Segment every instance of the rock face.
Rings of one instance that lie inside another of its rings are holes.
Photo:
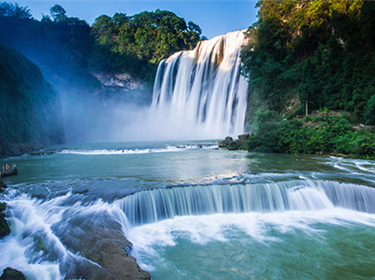
[[[3,271],[2,277],[1,275],[0,280],[26,280],[26,278],[23,273],[19,271],[9,267]]]
[[[115,73],[117,74],[101,73],[92,73],[94,77],[96,77],[104,87],[119,87],[123,89],[124,90],[128,90],[143,89],[143,85],[138,82],[134,79],[128,74],[124,73],[125,74],[121,74]]]
[[[59,93],[43,77],[39,68],[33,63],[21,54],[12,48],[0,43],[0,117],[2,125],[0,127],[0,156],[8,156],[21,154],[50,145],[65,143],[65,138]]]

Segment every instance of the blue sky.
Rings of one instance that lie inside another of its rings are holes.
[[[60,4],[67,12],[67,16],[85,19],[89,24],[93,23],[94,19],[100,15],[105,14],[111,16],[116,12],[126,13],[128,15],[133,15],[146,10],[151,11],[158,9],[171,11],[188,21],[193,21],[201,27],[204,35],[209,38],[232,31],[245,29],[254,23],[257,19],[257,9],[255,8],[256,0],[235,0],[231,1],[225,0],[205,0],[201,1],[193,0],[166,0],[162,1],[140,0],[78,0],[74,1],[70,0],[31,0],[9,1],[6,2],[18,3],[21,6],[28,6],[32,13],[34,18],[39,20],[43,14],[49,15],[49,9],[56,4]]]

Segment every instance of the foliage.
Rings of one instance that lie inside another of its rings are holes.
[[[144,12],[131,16],[117,12],[113,17],[102,15],[97,18],[92,26],[85,21],[75,17],[68,17],[65,9],[57,4],[50,8],[51,17],[45,14],[40,21],[33,19],[30,11],[27,7],[23,8],[18,5],[0,1],[0,41],[15,48],[48,70],[54,73],[48,77],[61,88],[75,86],[75,91],[81,91],[83,86],[89,93],[91,88],[98,88],[99,84],[91,74],[93,72],[128,73],[133,77],[151,85],[159,62],[176,51],[192,49],[200,39],[201,31],[200,27],[191,21],[186,24],[185,20],[168,11]],[[60,86],[61,80],[70,81]]]
[[[0,5],[0,17],[16,17],[20,19],[30,18],[32,17],[30,9],[29,10],[27,6],[25,7],[21,7],[16,3],[14,4],[5,2],[1,2]]]
[[[64,142],[64,133],[61,112],[61,107],[58,94],[54,89],[43,77],[38,67],[22,55],[13,49],[0,43],[0,121],[2,125],[0,127],[0,156],[20,153],[21,152],[27,152],[36,147],[45,146]]]
[[[242,73],[248,78],[249,82],[263,94],[263,98],[270,109],[282,113],[288,110],[289,103],[292,98],[298,96],[304,111],[323,110],[321,109],[352,112],[359,121],[375,124],[372,112],[373,108],[370,98],[374,95],[375,83],[374,73],[375,69],[375,2],[371,1],[345,1],[335,0],[331,1],[311,0],[305,1],[292,0],[288,1],[258,1],[259,9],[258,22],[248,29],[247,34],[249,41],[242,51]]]
[[[307,153],[312,154],[316,153],[331,154],[343,154],[358,158],[375,159],[375,130],[354,130],[349,122],[349,117],[345,115],[343,116],[325,116],[320,119],[320,124],[315,126],[311,126],[301,120],[295,118],[291,120],[276,123],[274,118],[263,122],[261,127],[255,133],[251,134],[249,140],[245,140],[242,149],[258,152],[293,153]],[[265,115],[265,110],[260,114]]]
[[[200,27],[191,21],[186,24],[185,20],[168,11],[157,10],[154,12],[144,12],[131,16],[117,12],[112,18],[105,15],[99,16],[95,21],[92,27],[92,33],[97,43],[96,50],[101,50],[107,53],[108,65],[112,65],[119,69],[134,69],[131,71],[147,79],[152,79],[156,71],[156,65],[163,59],[180,50],[193,49],[200,39],[201,31]],[[94,55],[92,63],[98,65],[98,61],[102,61],[102,57]],[[152,72],[152,77],[147,77],[148,72]]]

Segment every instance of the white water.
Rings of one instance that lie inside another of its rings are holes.
[[[243,31],[237,31],[205,41],[200,42],[194,50],[179,52],[160,63],[155,80],[152,105],[150,111],[150,122],[155,125],[151,128],[154,138],[185,139],[218,139],[230,135],[237,135],[244,132],[244,125],[247,102],[247,83],[240,73],[240,53],[244,40]]]
[[[344,184],[331,181],[298,180],[277,183],[255,184],[209,185],[162,188],[135,193],[109,203],[104,202],[100,199],[87,204],[81,203],[83,195],[73,195],[70,191],[65,195],[43,201],[23,195],[18,196],[13,200],[8,201],[10,221],[12,225],[12,234],[0,241],[0,250],[8,252],[0,261],[0,269],[11,266],[22,271],[31,279],[54,279],[65,278],[65,273],[69,272],[73,263],[81,263],[88,260],[67,249],[51,228],[63,232],[68,231],[70,217],[79,220],[94,219],[96,223],[120,224],[124,234],[134,245],[133,253],[139,260],[143,268],[153,272],[153,266],[147,263],[146,259],[150,256],[157,257],[159,253],[152,248],[156,246],[167,247],[176,246],[176,240],[182,238],[201,245],[213,241],[226,242],[238,230],[258,242],[279,242],[277,237],[273,236],[275,230],[281,233],[292,232],[298,229],[308,233],[317,231],[311,226],[320,223],[338,225],[359,224],[375,227],[375,209],[375,190],[369,187],[351,184]]]
[[[370,213],[375,213],[375,189],[351,184],[341,184],[336,182],[303,180],[264,184],[248,184],[195,186],[161,189],[140,192],[130,195],[119,201],[120,207],[125,213],[132,224],[137,225],[157,222],[161,220],[173,218],[177,216],[203,215],[221,213],[242,213],[257,212],[261,213],[293,211],[315,211],[340,207]]]
[[[138,154],[156,153],[173,152],[179,152],[188,149],[208,148],[209,149],[216,148],[219,146],[215,145],[168,145],[162,148],[158,148],[136,149],[104,149],[86,150],[76,149],[78,150],[70,149],[64,149],[59,152],[62,154],[66,154],[89,155],[115,155]]]
[[[102,264],[88,254],[85,248],[97,245],[84,243],[103,228],[110,238],[123,234],[134,244],[131,254],[136,257],[142,268],[151,271],[153,279],[297,279],[307,278],[332,279],[371,279],[375,257],[375,214],[374,162],[303,155],[269,155],[213,149],[212,143],[164,143],[74,145],[66,150],[85,152],[66,154],[56,153],[37,156],[26,156],[2,160],[3,164],[15,161],[22,171],[18,176],[7,178],[10,187],[1,196],[1,200],[7,203],[6,217],[12,226],[12,234],[0,240],[0,251],[5,253],[0,259],[0,271],[9,266],[21,270],[29,279],[78,279],[85,270]],[[144,154],[117,155],[116,151],[150,151]],[[165,150],[168,146],[179,149],[175,153]],[[341,273],[338,277],[328,273]],[[166,152],[151,152],[155,149]]]

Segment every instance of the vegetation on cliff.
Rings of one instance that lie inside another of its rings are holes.
[[[242,72],[248,79],[252,90],[252,100],[257,100],[258,107],[249,111],[252,118],[250,126],[253,133],[241,148],[259,152],[322,153],[340,153],[363,158],[375,158],[374,133],[370,130],[354,130],[353,126],[361,124],[375,125],[375,50],[375,1],[343,1],[337,0],[329,1],[315,0],[301,1],[297,0],[283,1],[268,1],[264,0],[257,3],[259,8],[258,21],[247,30],[248,44],[244,47],[241,57],[243,63]],[[344,112],[342,117],[326,116],[312,122],[320,125],[308,125],[308,116],[305,123],[301,120],[291,118],[296,115],[309,114],[313,112],[331,112]]]
[[[25,153],[37,148],[50,145],[63,143],[65,139],[59,94],[43,77],[39,68],[25,57],[13,49],[0,43],[0,120],[1,124],[0,129],[0,156],[5,156]]]
[[[328,110],[349,112],[356,117],[358,122],[370,124],[375,124],[375,57],[375,1],[345,1],[335,0],[331,1],[311,0],[305,1],[292,0],[288,1],[258,1],[259,7],[258,22],[247,30],[249,42],[242,52],[243,72],[251,84],[266,103],[268,109],[277,111],[288,115],[293,108],[292,104],[299,100],[299,106],[294,107],[301,113],[306,113],[316,110]]]
[[[200,39],[201,29],[194,22],[188,22],[171,12],[158,10],[154,12],[142,12],[133,16],[129,16],[124,13],[117,13],[112,17],[105,15],[99,16],[91,27],[85,20],[74,17],[68,17],[64,8],[57,4],[50,9],[51,16],[46,15],[39,21],[32,18],[31,11],[26,7],[22,7],[5,2],[0,2],[0,37],[2,42],[15,48],[44,68],[44,72],[58,75],[58,79],[51,75],[51,80],[66,79],[71,83],[76,84],[77,89],[88,89],[97,87],[98,83],[91,73],[103,71],[111,73],[127,73],[143,82],[152,84],[158,63],[173,53],[180,50],[192,49]]]

